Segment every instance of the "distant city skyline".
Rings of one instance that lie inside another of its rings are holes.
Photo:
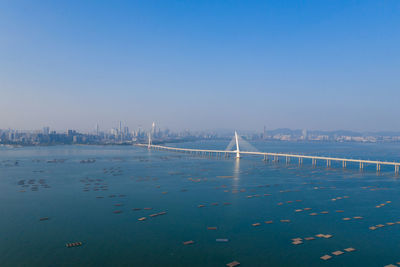
[[[344,132],[361,133],[359,134],[368,133],[368,134],[375,133],[393,133],[395,134],[400,133],[400,130],[359,130],[337,129],[328,130],[320,129],[298,128],[283,127],[275,128],[267,128],[265,125],[256,129],[225,128],[203,128],[199,129],[193,128],[173,128],[166,125],[154,124],[156,125],[154,129],[170,130],[176,132],[182,132],[186,131],[195,132],[204,132],[227,133],[238,131],[244,134],[253,133],[265,134],[266,132],[283,131],[299,131],[306,136],[309,131],[314,132]],[[114,130],[123,131],[127,129],[133,130],[137,130],[139,129],[146,132],[154,132],[152,123],[136,125],[129,125],[121,121],[117,121],[119,122],[109,127],[101,126],[100,124],[96,124],[93,128],[88,127],[80,128],[73,127],[67,128],[54,128],[47,125],[41,127],[29,128],[0,128],[0,131],[9,130],[23,132],[46,132],[47,134],[51,132],[64,133],[68,132],[70,130],[78,131],[82,133],[108,133]],[[122,127],[120,129],[120,122]]]
[[[400,3],[394,0],[384,1],[336,1],[328,3],[321,1],[294,2],[276,1],[172,1],[121,1],[115,2],[49,1],[6,1],[1,4],[0,15],[0,129],[40,129],[46,126],[58,130],[67,129],[94,130],[97,123],[102,130],[117,127],[120,120],[131,127],[140,126],[150,128],[152,121],[174,129],[229,129],[263,131],[264,124],[269,129],[285,128],[317,130],[400,131],[399,115],[400,81],[398,77],[400,57]]]
[[[101,132],[97,124],[95,131],[83,132],[78,130],[70,129],[63,131],[50,130],[50,127],[45,127],[41,130],[27,131],[21,131],[13,129],[0,129],[0,146],[37,146],[82,144],[87,145],[123,145],[148,144],[159,144],[183,142],[187,141],[212,140],[232,140],[228,147],[234,146],[234,139],[232,139],[232,133],[234,132],[236,140],[241,139],[244,143],[253,148],[246,140],[258,142],[270,141],[309,142],[337,142],[386,143],[390,142],[395,143],[400,142],[400,132],[361,133],[348,131],[309,131],[305,129],[301,130],[279,129],[267,131],[265,127],[262,132],[251,132],[249,131],[237,133],[237,131],[194,131],[190,130],[178,131],[174,131],[167,128],[161,129],[153,122],[150,129],[141,127],[133,129],[119,122],[119,127],[112,128]]]

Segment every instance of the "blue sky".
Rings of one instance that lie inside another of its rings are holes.
[[[131,127],[150,125],[153,120],[161,126],[177,129],[189,128],[196,129],[232,128],[261,131],[264,124],[269,129],[284,127],[330,130],[337,129],[360,130],[400,130],[399,116],[400,82],[400,1],[378,1],[184,1],[5,1],[0,3],[0,128],[34,129],[47,125],[54,129],[76,128],[84,130],[93,129],[97,122],[103,129],[116,126],[120,119]]]

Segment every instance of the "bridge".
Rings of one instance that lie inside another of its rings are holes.
[[[229,158],[233,155],[236,159],[240,159],[242,155],[248,155],[263,156],[264,161],[268,161],[271,157],[273,162],[279,162],[279,159],[284,159],[288,165],[292,159],[298,160],[299,165],[302,165],[304,159],[311,159],[313,168],[317,165],[317,161],[325,161],[327,167],[331,167],[332,162],[340,162],[343,168],[347,168],[347,163],[353,163],[358,164],[361,171],[364,167],[364,165],[375,165],[378,172],[380,171],[382,165],[394,166],[395,175],[399,175],[400,162],[379,161],[358,159],[343,158],[319,156],[305,155],[286,153],[258,152],[240,151],[240,150],[238,133],[236,131],[234,138],[236,145],[236,150],[231,151],[227,150],[192,149],[190,148],[179,148],[152,144],[151,135],[150,133],[148,144],[138,144],[139,146],[143,146],[149,149],[162,150],[168,151],[185,153],[204,156],[215,156],[221,158]]]

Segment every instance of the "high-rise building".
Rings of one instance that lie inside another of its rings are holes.
[[[76,131],[74,130],[67,130],[67,134],[68,136],[72,136],[76,134]]]
[[[118,135],[118,129],[114,128],[113,127],[110,131],[111,135],[113,135],[115,137],[119,136]]]
[[[302,134],[303,140],[307,140],[307,136],[308,138],[307,134],[307,130],[305,129],[303,129]]]
[[[156,126],[154,121],[152,124],[151,135],[154,136],[155,134]]]
[[[45,135],[49,135],[50,131],[50,128],[48,127],[43,127],[43,134]]]
[[[124,137],[128,137],[129,135],[129,129],[126,125],[123,130],[123,135]]]
[[[264,124],[263,131],[263,139],[266,139],[266,127]]]

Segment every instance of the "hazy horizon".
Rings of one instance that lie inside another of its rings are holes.
[[[262,131],[264,124],[269,130],[280,128],[320,130],[381,131],[400,131],[400,125],[397,120],[400,109],[398,102],[400,95],[400,49],[400,2],[396,1],[310,1],[304,2],[262,1],[100,1],[5,1],[0,4],[0,93],[0,129],[13,128],[31,130],[47,126],[57,130],[66,129],[93,130],[97,122],[103,130],[118,126],[119,120],[132,127],[150,128],[152,120],[161,127],[173,129],[230,129]]]

